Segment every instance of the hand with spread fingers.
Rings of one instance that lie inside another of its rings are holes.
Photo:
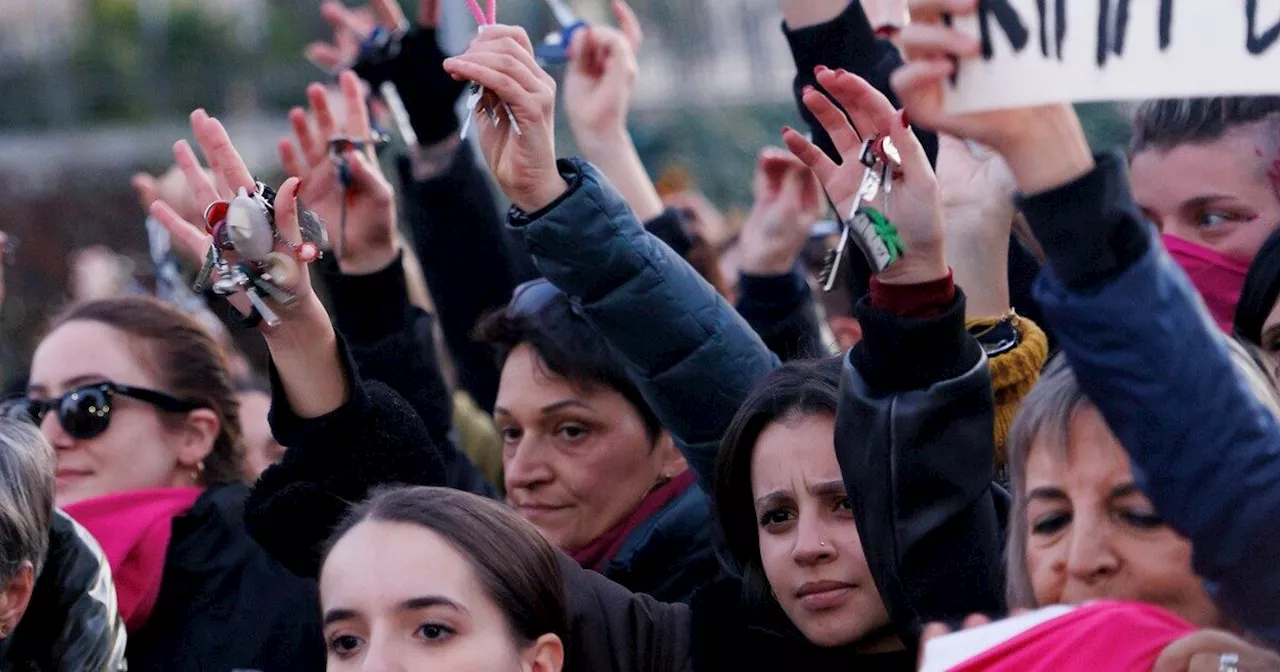
[[[556,165],[554,118],[556,87],[554,80],[537,65],[529,37],[523,29],[504,25],[495,25],[484,28],[464,54],[445,60],[444,67],[450,75],[460,81],[472,81],[485,88],[486,94],[477,109],[471,110],[483,155],[496,181],[514,205],[527,213],[535,212],[551,204],[567,190],[568,186]],[[513,126],[502,109],[503,102],[509,105],[519,126]],[[496,113],[496,123],[479,107],[490,106]]]
[[[748,274],[765,276],[786,274],[791,271],[809,239],[810,233],[826,207],[821,186],[811,170],[801,161],[785,150],[769,147],[760,152],[753,185],[754,199],[753,208],[744,223],[739,239],[742,257],[741,270]]]
[[[300,108],[294,108],[289,115],[297,146],[287,138],[280,139],[278,149],[286,174],[301,179],[300,199],[322,219],[327,230],[329,243],[343,272],[349,274],[368,274],[384,268],[393,261],[398,253],[397,219],[394,189],[382,172],[376,158],[373,134],[358,78],[349,70],[339,77],[346,118],[340,123],[322,85],[314,83],[306,90],[312,112],[310,116]]]
[[[304,241],[299,218],[298,193],[301,183],[297,177],[289,177],[274,196],[273,231],[264,236],[254,235],[243,238],[245,251],[254,246],[253,254],[270,260],[273,286],[287,292],[294,299],[285,306],[268,296],[261,298],[279,318],[277,326],[260,325],[293,410],[303,417],[317,417],[336,409],[346,400],[347,385],[343,368],[337,356],[336,337],[326,312],[313,291],[305,263],[297,260]],[[197,205],[206,213],[223,213],[225,227],[248,231],[231,211],[240,201],[237,194],[258,195],[258,185],[231,141],[222,124],[199,109],[190,116],[193,134],[212,170],[212,176],[203,169],[190,145],[184,139],[174,144],[175,159],[186,178]],[[151,213],[171,234],[174,246],[185,249],[187,255],[206,259],[215,240],[206,230],[205,223],[190,223],[168,204],[159,199],[151,205]],[[244,291],[227,298],[243,313],[250,314],[250,304]],[[234,249],[220,248],[229,265],[247,261],[237,252],[241,245],[238,241]]]
[[[915,284],[943,278],[949,273],[944,254],[941,199],[937,180],[923,148],[908,124],[906,115],[898,112],[884,95],[863,79],[851,73],[821,68],[816,79],[827,93],[811,88],[803,93],[803,102],[825,128],[843,159],[839,166],[808,139],[792,129],[785,129],[783,137],[789,149],[817,175],[841,217],[847,219],[853,210],[858,190],[867,169],[860,161],[863,139],[889,137],[900,156],[901,176],[893,178],[892,192],[888,194],[881,187],[873,204],[895,230],[903,251],[901,257],[879,275],[880,281],[891,284]]]
[[[309,59],[328,73],[350,68],[380,96],[383,84],[388,82],[394,85],[419,142],[425,146],[434,145],[456,134],[460,126],[453,106],[466,85],[445,74],[442,63],[447,56],[437,41],[441,0],[420,0],[415,23],[410,24],[396,0],[372,0],[370,6],[356,9],[348,8],[336,0],[328,0],[321,5],[322,16],[334,29],[334,41],[330,43],[319,42],[309,45],[306,52]]]
[[[976,37],[944,24],[943,15],[960,16],[974,14],[979,0],[910,0],[911,23],[903,29],[900,38],[907,64],[895,71],[891,78],[892,86],[914,122],[939,132],[977,141],[1003,155],[1013,172],[1021,192],[1030,194],[1063,184],[1091,169],[1093,161],[1079,121],[1071,105],[1063,104],[965,114],[949,114],[945,108],[945,88],[947,79],[956,72],[959,62],[980,56],[980,43]]]

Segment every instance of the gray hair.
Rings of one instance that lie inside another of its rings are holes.
[[[0,586],[5,583],[27,562],[31,562],[38,573],[42,565],[48,548],[55,493],[55,456],[52,448],[37,428],[27,422],[0,420]]]
[[[1038,607],[1026,559],[1028,536],[1026,471],[1031,449],[1035,445],[1050,451],[1052,460],[1066,462],[1070,454],[1070,422],[1079,410],[1093,407],[1063,355],[1057,355],[1046,367],[1037,384],[1023,401],[1011,426],[1006,443],[1013,504],[1008,526],[1008,542],[1006,546],[1006,596],[1009,609]],[[1262,406],[1280,419],[1280,398],[1275,379],[1245,345],[1236,340],[1223,336],[1231,360],[1242,380]]]
[[[1134,154],[1149,149],[1168,150],[1180,145],[1217,141],[1233,127],[1264,121],[1280,113],[1280,97],[1270,96],[1250,97],[1230,97],[1148,100],[1137,105],[1133,111],[1131,150]]]

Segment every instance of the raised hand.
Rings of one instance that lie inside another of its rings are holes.
[[[801,161],[785,150],[769,147],[760,152],[753,186],[754,200],[753,207],[743,226],[739,239],[742,272],[755,275],[782,275],[792,270],[808,239],[814,225],[821,216],[825,207],[821,186],[813,172]]]
[[[555,82],[535,61],[531,41],[522,28],[494,24],[483,30],[464,54],[444,61],[445,70],[458,81],[474,81],[487,90],[486,102],[499,111],[497,124],[493,124],[482,110],[471,110],[482,150],[491,172],[506,195],[521,210],[532,214],[553,202],[569,188],[557,169],[554,132]],[[513,127],[501,111],[501,102],[507,103],[516,117],[519,129]]]
[[[635,86],[638,70],[635,54],[643,41],[643,32],[633,10],[622,0],[613,0],[613,9],[618,22],[618,28],[596,25],[577,31],[569,48],[569,62],[564,75],[562,97],[566,115],[579,145],[597,145],[614,141],[625,134],[631,96]]]
[[[392,262],[398,252],[396,207],[394,190],[377,163],[371,140],[373,135],[359,80],[351,71],[345,71],[339,77],[345,117],[340,123],[322,85],[313,83],[306,91],[313,113],[309,116],[299,107],[288,113],[298,147],[288,138],[281,138],[278,147],[281,160],[287,174],[301,179],[300,199],[324,221],[330,243],[342,271],[348,274],[366,274],[382,269]],[[363,149],[348,147],[335,156],[331,150],[331,140],[342,137],[367,143]],[[343,184],[339,161],[346,166],[347,185]]]
[[[1003,155],[1015,175],[1019,189],[1025,193],[1034,193],[1063,184],[1091,169],[1093,163],[1083,131],[1072,107],[1064,104],[966,114],[952,114],[945,111],[945,82],[955,71],[959,60],[977,57],[981,51],[977,38],[943,24],[943,14],[964,15],[976,12],[978,0],[910,0],[911,23],[903,29],[900,38],[908,63],[893,73],[891,83],[913,121],[936,131],[978,141]]]
[[[889,136],[901,155],[902,178],[896,179],[888,202],[881,191],[879,208],[896,228],[905,251],[901,259],[880,274],[880,280],[887,283],[910,284],[939,279],[948,274],[943,247],[942,209],[937,181],[922,146],[908,125],[906,116],[896,111],[886,97],[863,79],[851,73],[823,68],[817,74],[817,81],[840,106],[818,90],[811,88],[803,94],[803,102],[827,131],[843,160],[839,166],[809,140],[791,128],[784,129],[783,137],[789,149],[818,176],[842,217],[848,217],[866,168],[859,161],[861,138]]]
[[[1008,249],[1015,212],[1013,201],[1014,179],[1003,159],[993,151],[946,135],[940,135],[937,174],[942,196],[947,257],[955,273],[955,282],[966,291],[966,313],[969,318],[998,317],[1007,314],[1010,309],[1008,282]]]
[[[304,418],[317,417],[337,409],[346,400],[347,382],[336,350],[336,336],[325,310],[314,293],[305,267],[282,283],[296,297],[293,306],[279,309],[280,323],[274,327],[260,325],[292,409]],[[190,145],[184,139],[174,144],[174,155],[202,211],[214,203],[232,198],[241,189],[251,193],[256,189],[256,183],[221,123],[200,109],[191,115],[191,125],[195,138],[210,166],[212,175],[203,169]],[[280,238],[274,244],[274,250],[288,256],[302,239],[297,200],[300,183],[298,177],[290,177],[279,187],[274,202],[275,226]],[[166,202],[158,200],[151,205],[151,213],[170,233],[175,247],[184,248],[189,256],[204,258],[213,242],[203,226],[187,221]],[[229,298],[243,313],[249,313],[248,305],[241,294]]]
[[[351,66],[359,55],[362,43],[380,24],[389,29],[399,28],[400,24],[395,22],[395,16],[385,17],[375,15],[374,8],[366,7],[349,8],[337,0],[325,0],[320,7],[322,17],[333,29],[333,42],[316,41],[309,44],[303,53],[313,64],[327,72],[335,72]],[[398,6],[393,9],[403,23],[403,15]],[[390,19],[384,23],[383,18]]]

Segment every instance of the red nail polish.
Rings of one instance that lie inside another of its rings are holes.
[[[782,128],[782,133],[785,134],[792,131],[793,129],[788,125],[784,125]]]
[[[910,128],[910,120],[909,115],[905,107],[901,112],[901,122],[904,128]]]
[[[802,89],[802,95],[805,94],[816,91],[815,87],[811,85],[805,85]]]
[[[824,73],[830,70],[824,65],[819,65],[814,68],[815,76]]]

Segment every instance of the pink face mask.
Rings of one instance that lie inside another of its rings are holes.
[[[1162,238],[1165,247],[1175,261],[1186,273],[1201,295],[1214,320],[1224,332],[1231,333],[1236,310],[1245,282],[1249,267],[1248,263],[1229,258],[1217,252],[1179,238],[1164,234]]]

